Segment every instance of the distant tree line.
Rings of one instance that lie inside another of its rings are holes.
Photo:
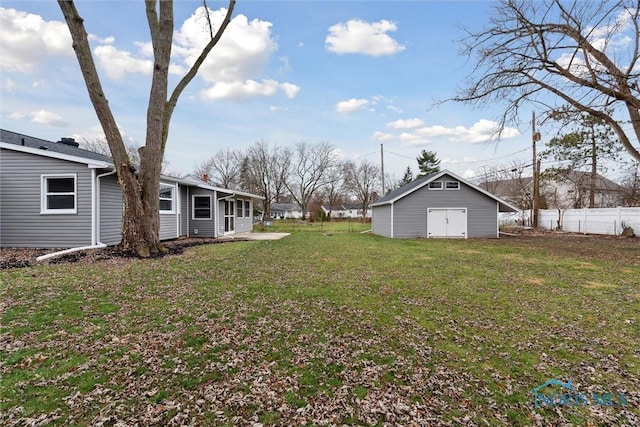
[[[343,203],[358,203],[361,207],[363,217],[365,217],[370,203],[378,197],[381,175],[379,166],[365,159],[356,162],[342,160],[334,146],[327,142],[312,143],[302,142],[291,148],[259,140],[246,149],[235,149],[227,148],[219,151],[199,164],[193,171],[193,175],[205,180],[213,185],[233,189],[241,189],[264,197],[263,206],[263,214],[266,219],[270,217],[272,203],[298,203],[306,220],[307,212],[318,213],[322,204],[333,206]]]

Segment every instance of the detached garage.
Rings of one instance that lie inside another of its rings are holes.
[[[462,238],[485,237],[497,238],[499,234],[498,225],[498,212],[516,212],[518,208],[450,172],[445,170],[414,181],[389,193],[371,205],[372,215],[372,233],[391,238]]]

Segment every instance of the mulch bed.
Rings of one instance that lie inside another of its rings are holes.
[[[95,249],[78,251],[41,261],[35,260],[39,256],[63,250],[63,248],[0,248],[0,270],[16,268],[22,268],[40,264],[59,264],[81,262],[88,263],[92,263],[100,261],[114,261],[138,257],[134,253],[122,251],[114,246],[101,249]],[[163,254],[155,255],[158,257],[181,254],[185,248],[206,244],[224,243],[234,240],[228,240],[209,238],[185,238],[162,242],[168,251]]]

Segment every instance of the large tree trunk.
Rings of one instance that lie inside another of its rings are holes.
[[[210,19],[208,21],[211,38],[193,65],[181,80],[168,99],[168,73],[173,35],[173,1],[145,0],[146,12],[154,53],[154,67],[147,114],[147,130],[145,144],[140,150],[140,167],[137,172],[132,165],[116,122],[103,91],[93,58],[84,24],[72,0],[57,0],[72,36],[73,45],[91,100],[109,145],[123,195],[124,209],[120,248],[145,257],[165,251],[159,239],[159,181],[171,117],[180,95],[193,78],[211,50],[217,43],[230,22],[236,0],[230,0],[226,16],[215,34]]]

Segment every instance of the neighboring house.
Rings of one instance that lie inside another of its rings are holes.
[[[590,173],[579,171],[575,171],[555,173],[548,168],[542,175],[540,182],[541,207],[552,209],[582,208],[589,206],[589,201],[591,177]],[[503,199],[512,203],[522,209],[530,209],[532,201],[532,177],[527,177],[483,182],[478,186]],[[619,205],[625,188],[600,175],[596,175],[595,180],[594,207],[600,208],[615,207]]]
[[[396,238],[450,238],[499,237],[498,216],[499,212],[515,212],[518,208],[446,170],[439,172],[409,183],[400,188],[389,193],[371,205],[372,215],[372,233],[387,237]]]
[[[511,203],[521,209],[530,209],[531,207],[533,196],[533,181],[532,177],[521,177],[517,178],[491,181],[486,181],[479,184],[480,188],[502,199]]]
[[[548,208],[552,209],[582,208],[589,207],[591,182],[591,174],[587,172],[577,171],[554,173],[548,169],[543,174],[548,175],[541,180],[541,193],[547,201]],[[594,182],[594,208],[610,208],[619,206],[621,201],[624,190],[623,187],[601,175],[596,174]]]
[[[322,205],[321,208],[324,214],[328,215],[332,218],[350,218],[361,219],[363,218],[362,211],[362,205],[355,203],[344,203],[331,206],[327,205]],[[366,218],[371,218],[371,211],[367,210]]]
[[[116,244],[120,242],[123,211],[122,195],[111,158],[79,148],[79,144],[69,137],[53,142],[0,129],[0,247],[13,247],[62,248]],[[162,176],[159,194],[160,218],[160,239],[166,240],[184,236],[214,237],[252,230],[252,207],[254,202],[263,198],[252,194],[210,186],[199,179]]]
[[[302,218],[302,209],[298,204],[294,203],[272,203],[270,206],[271,218],[276,219],[298,219]]]

